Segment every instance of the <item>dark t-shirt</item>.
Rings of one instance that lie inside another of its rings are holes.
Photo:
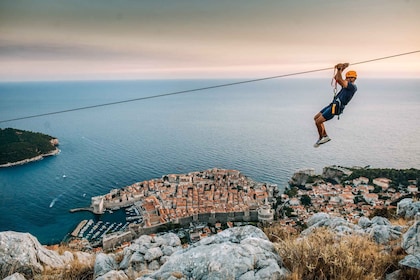
[[[357,86],[354,84],[350,82],[348,82],[347,88],[345,88],[343,87],[338,94],[337,93],[336,99],[338,98],[341,102],[342,107],[341,110],[345,109],[344,108],[350,101],[353,97],[355,93],[357,90]]]

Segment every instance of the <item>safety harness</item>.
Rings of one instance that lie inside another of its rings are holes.
[[[337,69],[335,66],[334,70],[333,75],[331,82],[331,86],[333,87],[333,99],[331,104],[332,108],[331,107],[332,113],[333,115],[337,115],[338,120],[340,119],[341,109],[341,101],[338,97],[337,99],[337,82],[335,78],[335,77],[337,73]]]

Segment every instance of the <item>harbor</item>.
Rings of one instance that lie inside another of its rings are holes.
[[[115,232],[124,231],[130,223],[128,222],[123,223],[98,221],[95,221],[91,219],[89,220],[82,220],[76,228],[71,234],[71,236],[88,240],[92,246],[98,245],[102,243],[102,238],[107,234]]]
[[[71,233],[70,235],[75,238],[86,239],[94,247],[100,245],[105,235],[117,232],[123,232],[127,230],[129,224],[141,224],[143,221],[143,215],[144,209],[142,209],[141,203],[136,203],[133,205],[123,209],[115,210],[115,214],[113,210],[109,210],[102,215],[98,216],[99,220],[90,219],[81,221]],[[86,207],[84,208],[78,208],[70,210],[71,212],[82,211],[92,211],[92,208]],[[107,220],[110,217],[114,217],[113,221]],[[115,220],[115,216],[119,216],[116,222]]]
[[[185,174],[172,174],[166,175],[161,178],[138,182],[120,189],[112,189],[108,194],[92,197],[90,207],[72,209],[71,212],[80,211],[89,211],[95,214],[96,220],[85,220],[80,223],[71,234],[72,237],[88,241],[92,247],[98,247],[102,245],[105,250],[131,240],[137,236],[171,230],[175,230],[185,237],[188,243],[202,238],[218,231],[222,226],[215,226],[219,224],[226,224],[226,228],[233,224],[264,222],[273,222],[274,214],[272,206],[278,193],[277,185],[256,182],[245,176],[236,170],[230,170],[214,168],[203,171],[198,171]]]

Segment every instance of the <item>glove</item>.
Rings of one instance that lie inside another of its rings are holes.
[[[349,63],[340,63],[336,65],[335,64],[335,68],[342,71],[343,70],[349,66]]]

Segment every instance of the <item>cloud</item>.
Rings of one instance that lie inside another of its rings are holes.
[[[11,77],[6,68],[14,68],[15,79],[31,77],[29,69],[37,69],[33,76],[41,76],[39,68],[48,64],[48,68],[53,67],[57,76],[91,76],[117,77],[132,76],[138,73],[158,77],[189,77],[193,75],[212,76],[241,75],[251,76],[274,75],[328,67],[342,61],[355,62],[414,50],[420,47],[419,27],[420,21],[416,12],[420,6],[418,1],[373,0],[368,3],[361,1],[354,3],[327,0],[319,1],[266,0],[258,1],[206,1],[126,1],[94,0],[86,1],[42,0],[34,2],[27,0],[0,0],[0,81]],[[388,71],[389,76],[405,67],[378,67],[376,71]],[[419,66],[412,66],[411,61],[400,59],[407,62],[405,69],[410,69],[414,76],[420,72]],[[55,72],[44,73],[47,80]]]

